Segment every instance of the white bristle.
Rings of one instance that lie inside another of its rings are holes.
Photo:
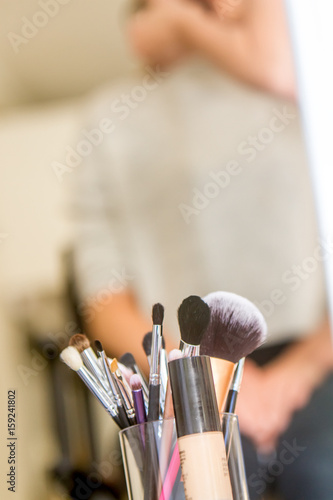
[[[69,346],[63,350],[60,355],[61,360],[70,368],[75,371],[77,371],[83,366],[83,362],[81,357],[79,353],[75,347],[73,346]]]
[[[136,391],[141,389],[142,387],[142,385],[140,377],[138,374],[133,374],[130,378],[130,386],[133,391]]]
[[[129,383],[130,379],[133,374],[133,371],[129,368],[124,365],[118,361],[118,367],[128,383]]]
[[[169,353],[168,358],[168,362],[170,362],[174,360],[179,359],[183,357],[183,353],[178,349],[174,349]]]

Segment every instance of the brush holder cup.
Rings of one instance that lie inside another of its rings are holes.
[[[120,431],[119,435],[129,500],[186,500],[180,465],[180,460],[178,451],[175,419],[161,420],[133,426]],[[222,427],[225,437],[225,443],[233,500],[249,500],[237,415],[225,413],[221,415]],[[202,450],[197,449],[197,460],[201,461]],[[216,500],[209,498],[205,497],[205,500]]]

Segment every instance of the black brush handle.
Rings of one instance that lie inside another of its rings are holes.
[[[159,482],[159,462],[158,453],[153,424],[145,424],[145,451],[144,474],[144,479],[143,483],[144,487],[144,500],[158,500]]]
[[[229,413],[233,413],[235,412],[236,404],[238,393],[238,391],[232,389],[230,390],[229,390],[225,405],[225,412]]]
[[[159,419],[160,409],[159,400],[160,388],[160,384],[154,385],[151,384],[149,387],[149,398],[148,417],[148,421],[154,421]]]

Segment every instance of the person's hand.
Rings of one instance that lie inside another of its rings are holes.
[[[274,430],[277,431],[276,427],[272,425],[271,420],[267,418],[269,410],[270,403],[263,394],[266,393],[266,385],[263,370],[257,366],[252,360],[246,360],[241,390],[237,402],[237,412],[239,416],[240,431],[249,438],[258,449],[264,449],[268,451],[274,447],[275,443]]]
[[[251,439],[259,451],[263,453],[268,453],[273,450],[279,437],[287,428],[295,411],[304,407],[308,402],[315,388],[319,386],[327,374],[333,367],[333,358],[330,335],[327,323],[326,323],[311,336],[302,341],[295,344],[284,352],[275,360],[261,368],[257,367],[250,359],[246,361],[242,386],[237,405],[237,411],[239,415],[241,431]]]
[[[284,432],[288,426],[295,410],[301,408],[307,403],[312,391],[312,385],[304,378],[300,377],[299,367],[280,361],[264,368],[259,368],[252,361],[247,361],[240,395],[238,399],[237,410],[239,414],[241,431],[250,438],[261,453],[270,453],[275,447],[280,434]]]
[[[150,64],[158,64],[165,66],[182,59],[189,51],[182,35],[182,26],[185,19],[193,12],[203,8],[198,5],[185,0],[149,0],[146,7],[135,14],[128,23],[128,32],[131,44],[136,54],[146,62]]]

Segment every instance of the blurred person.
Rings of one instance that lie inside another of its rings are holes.
[[[245,296],[261,307],[269,325],[268,343],[247,361],[237,410],[244,439],[244,450],[251,500],[259,499],[273,486],[288,500],[331,500],[333,496],[331,473],[333,462],[332,348],[325,308],[325,289],[322,262],[332,250],[330,242],[319,242],[312,195],[297,109],[293,103],[280,97],[295,95],[294,80],[284,21],[277,22],[276,12],[281,17],[281,2],[261,0],[238,2],[234,10],[221,9],[222,1],[207,8],[202,4],[179,0],[167,2],[153,0],[135,13],[129,23],[129,34],[135,49],[145,61],[158,66],[153,70],[148,68],[136,79],[120,83],[93,99],[87,131],[99,130],[104,119],[113,119],[102,140],[71,174],[75,187],[72,204],[76,221],[75,264],[81,312],[91,337],[100,339],[110,355],[115,356],[131,351],[141,366],[148,368],[141,345],[143,335],[151,329],[150,311],[153,303],[160,301],[166,308],[165,327],[169,349],[178,345],[176,310],[183,298],[191,294],[203,296],[212,291],[223,289]],[[263,90],[281,94],[273,96]]]

